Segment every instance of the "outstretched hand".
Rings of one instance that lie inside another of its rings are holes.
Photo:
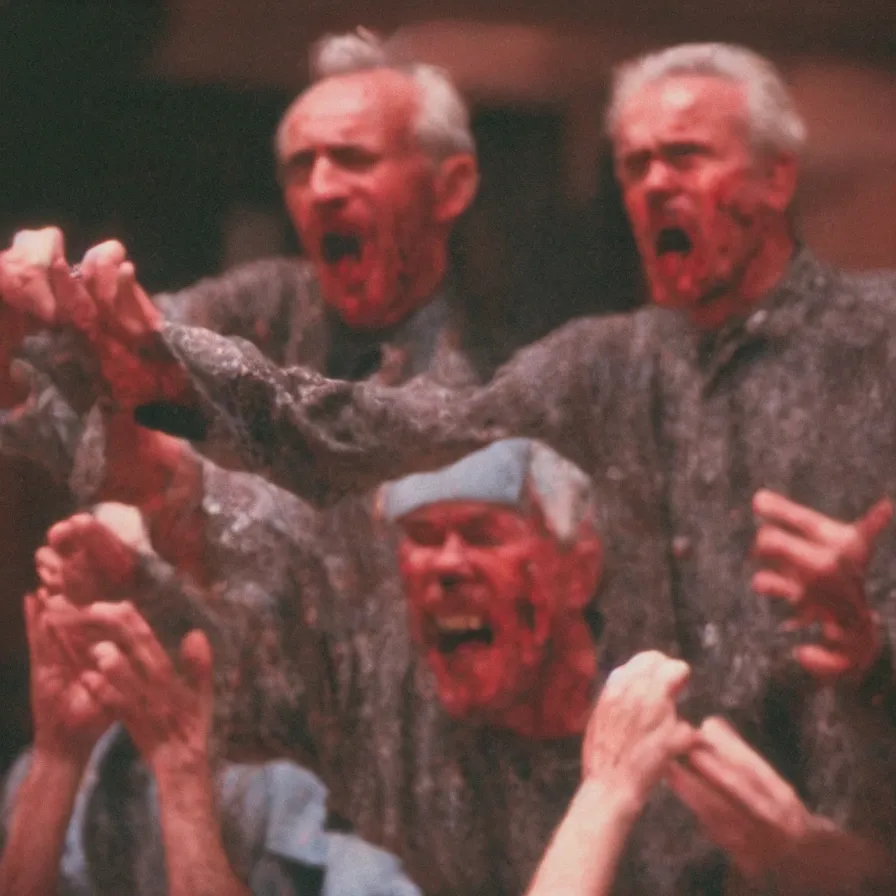
[[[809,672],[826,683],[845,676],[859,681],[879,656],[882,645],[876,615],[869,605],[865,591],[865,579],[877,539],[893,517],[893,505],[889,499],[883,498],[852,523],[832,519],[768,490],[761,490],[754,497],[754,511],[762,520],[753,549],[760,566],[752,581],[753,590],[768,597],[786,600],[794,612],[786,627],[793,629],[817,622],[821,625],[823,640],[821,644],[800,646],[794,651],[795,659]]]

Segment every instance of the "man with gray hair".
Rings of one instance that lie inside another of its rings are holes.
[[[400,535],[398,552],[413,638],[424,652],[433,674],[441,702],[451,717],[506,728],[526,738],[546,739],[580,734],[591,706],[597,675],[596,645],[599,615],[593,603],[603,557],[597,530],[597,504],[590,481],[583,472],[544,445],[520,438],[496,443],[440,471],[416,474],[382,487],[379,501],[383,517],[398,524]]]
[[[446,390],[419,381],[400,389],[327,380],[300,369],[280,371],[250,350],[196,329],[163,323],[133,287],[125,266],[112,302],[87,282],[101,330],[140,370],[141,393],[128,392],[102,339],[93,340],[112,390],[130,397],[145,424],[188,435],[210,452],[226,446],[237,461],[318,502],[418,469],[442,465],[493,440],[516,434],[542,439],[592,473],[611,524],[605,531],[607,564],[601,607],[607,621],[604,655],[617,662],[647,647],[682,656],[693,669],[684,711],[695,719],[722,712],[806,796],[809,806],[845,828],[891,848],[896,834],[896,707],[889,643],[896,634],[896,536],[887,527],[896,480],[891,454],[896,435],[896,279],[890,274],[855,277],[821,264],[797,239],[791,217],[802,129],[782,81],[767,61],[738,46],[680,46],[642,59],[621,71],[609,116],[616,168],[653,300],[651,307],[627,317],[576,322],[520,353],[482,389]],[[635,836],[637,866],[654,891],[716,892],[737,872],[695,832],[693,819],[662,792],[651,802]],[[758,866],[744,857],[757,839],[786,844],[791,858],[800,846],[781,811],[753,801],[735,762],[725,775],[736,811],[721,824],[709,798],[692,804],[710,839],[736,824],[732,863],[760,889],[776,876],[774,863]],[[130,336],[114,335],[112,321],[127,320]],[[95,283],[107,275],[104,267],[90,272]]]

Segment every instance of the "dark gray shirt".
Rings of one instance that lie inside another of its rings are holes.
[[[850,829],[888,844],[896,843],[896,740],[889,714],[848,687],[817,691],[788,658],[792,642],[776,632],[781,613],[750,590],[750,549],[756,530],[750,502],[756,490],[767,486],[834,517],[853,519],[884,493],[896,495],[893,456],[896,432],[896,280],[893,276],[853,277],[825,267],[803,249],[795,255],[785,279],[752,313],[715,334],[701,335],[675,314],[651,308],[626,317],[575,322],[518,354],[485,388],[445,389],[419,379],[398,390],[373,383],[334,383],[304,369],[277,369],[250,347],[173,325],[164,334],[169,348],[190,372],[196,395],[194,431],[204,434],[203,450],[226,453],[316,503],[329,503],[382,479],[447,462],[495,438],[518,434],[544,439],[594,475],[603,499],[608,568],[600,599],[607,624],[604,661],[614,665],[642,648],[655,647],[683,655],[695,668],[685,711],[697,719],[711,712],[726,714],[792,780],[811,807]],[[409,706],[391,705],[396,722],[411,731],[437,709],[417,704],[427,692],[407,649],[403,623],[384,606],[382,619],[365,612],[339,625],[344,660],[354,672],[333,668],[337,688],[357,680],[360,718],[387,711],[374,690],[389,692],[402,682]],[[693,830],[686,813],[662,795],[645,816],[636,865],[644,890],[713,892],[719,875],[718,857]],[[869,596],[893,636],[896,623],[896,534],[892,528],[883,535],[868,581]],[[477,735],[502,748],[479,746],[474,761],[495,757],[487,776],[503,768],[494,800],[512,805],[508,757],[521,758],[533,745],[509,745],[492,731]],[[440,838],[444,855],[467,853],[466,874],[476,868],[474,844],[505,839],[492,805],[480,806],[488,823],[448,845],[450,824]],[[551,795],[526,782],[530,799],[513,807],[553,821],[559,816],[549,747],[536,763]],[[452,765],[459,761],[475,801],[486,795],[472,758],[444,747]],[[451,743],[427,724],[409,739],[387,737],[383,744]],[[546,828],[531,838],[515,870],[529,869],[546,841]],[[404,814],[427,805],[431,784],[418,784]],[[524,839],[506,835],[502,858],[514,863]],[[351,719],[342,718],[343,731],[353,732]]]

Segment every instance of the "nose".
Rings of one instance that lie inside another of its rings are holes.
[[[308,182],[309,189],[313,198],[316,202],[324,204],[338,202],[346,197],[346,184],[342,170],[325,155],[316,157]]]
[[[669,195],[675,188],[675,173],[672,167],[662,159],[655,157],[650,163],[642,183],[642,187],[647,195],[651,197],[661,197]]]
[[[451,533],[445,540],[435,559],[434,570],[438,576],[440,583],[445,590],[451,590],[459,584],[469,570],[468,560],[463,540],[455,533]]]

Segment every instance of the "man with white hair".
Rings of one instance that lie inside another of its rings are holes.
[[[478,185],[477,161],[466,105],[447,74],[439,68],[394,59],[387,45],[364,29],[323,39],[312,48],[312,84],[287,108],[276,134],[275,151],[285,204],[300,239],[306,259],[264,259],[174,293],[153,298],[168,319],[249,340],[277,364],[303,363],[338,378],[360,379],[375,375],[392,383],[438,368],[448,378],[474,379],[474,362],[457,346],[462,340],[449,265],[449,239],[454,223],[472,201]],[[106,498],[144,506],[158,550],[173,552],[193,572],[202,571],[201,550],[193,532],[202,528],[201,507],[170,514],[163,494],[191,492],[201,504],[201,483],[195,458],[163,438],[134,434],[129,415],[117,416],[106,406],[103,428],[96,413],[89,428],[95,438],[82,439],[82,416],[95,397],[95,379],[75,363],[78,352],[43,334],[28,342],[32,395],[27,403],[2,417],[0,450],[27,455],[70,485],[83,503]],[[0,291],[7,313],[24,312],[49,322],[54,320],[54,277],[50,265],[64,258],[63,236],[57,229],[17,233],[11,248],[0,254]],[[21,328],[4,328],[3,376],[9,377],[9,359],[23,339]],[[84,265],[97,258],[124,259],[125,248],[113,240],[89,252]],[[93,445],[104,428],[105,460],[117,465],[105,470]],[[62,401],[46,374],[50,371],[67,398]]]
[[[126,338],[101,323],[95,349],[111,388],[130,401],[145,424],[190,436],[208,452],[226,447],[243,466],[263,469],[278,483],[317,502],[417,469],[443,464],[487,442],[515,433],[541,438],[593,474],[612,525],[606,531],[607,567],[601,605],[607,620],[605,655],[619,661],[647,646],[682,655],[693,669],[685,711],[696,719],[720,711],[805,794],[811,809],[870,839],[891,846],[896,832],[894,692],[889,643],[896,632],[896,544],[885,494],[896,492],[892,447],[896,440],[896,279],[890,274],[855,277],[821,264],[796,238],[791,214],[803,129],[782,81],[769,62],[740,47],[710,44],[678,46],[637,61],[620,72],[609,116],[616,168],[652,295],[652,307],[622,318],[575,322],[519,354],[482,389],[448,390],[417,382],[401,389],[326,380],[301,369],[278,370],[253,351],[194,328],[165,324],[143,300],[126,265],[114,269],[119,283],[105,298],[96,288],[109,269],[91,269],[86,286],[100,319],[128,321]],[[694,832],[689,817],[662,793],[646,811],[637,863],[657,891],[716,892],[733,872]],[[737,843],[748,843],[770,824],[780,842],[791,842],[782,818],[761,814],[762,821],[742,813]],[[140,381],[121,382],[105,339],[134,360]],[[735,863],[761,887],[774,868],[757,868],[734,852]],[[704,803],[698,813],[710,838],[720,839],[720,825]],[[737,792],[738,768],[727,778]]]

